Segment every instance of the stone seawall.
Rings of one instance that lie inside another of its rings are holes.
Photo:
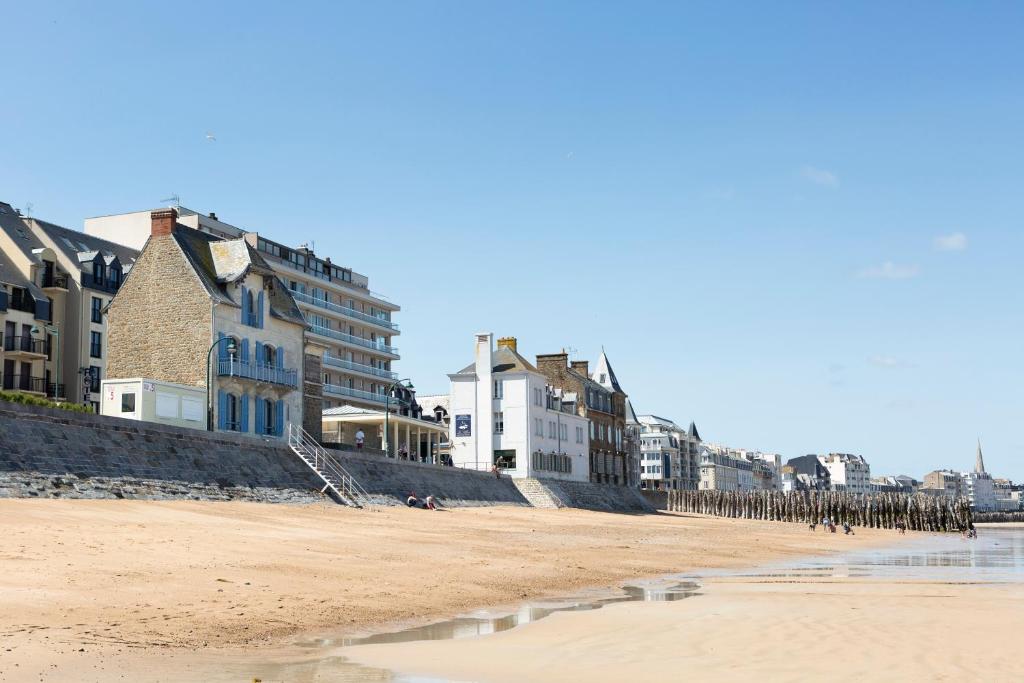
[[[131,498],[158,499],[243,500],[294,503],[321,501],[321,479],[282,442],[180,428],[0,401],[0,497]],[[420,496],[433,495],[447,506],[511,504],[529,505],[509,479],[498,480],[489,474],[392,460],[335,450],[334,454],[369,493],[375,504],[400,505],[411,490]]]

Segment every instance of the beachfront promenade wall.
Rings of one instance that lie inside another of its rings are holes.
[[[209,500],[240,500],[305,503],[321,500],[322,481],[283,442],[187,429],[0,401],[0,497],[186,499]],[[447,506],[529,505],[509,479],[484,473],[391,460],[349,452],[336,452],[336,456],[369,493],[374,504],[401,505],[411,490],[421,496],[434,495]]]
[[[669,493],[668,509],[672,511],[688,512],[725,517],[807,523],[818,523],[826,517],[837,524],[848,523],[853,526],[893,529],[901,521],[909,530],[938,531],[959,531],[967,528],[973,518],[967,498],[940,498],[929,496],[886,493],[871,495],[863,495],[826,491],[801,491],[789,492],[769,491],[731,492],[706,490],[702,491],[673,491]]]

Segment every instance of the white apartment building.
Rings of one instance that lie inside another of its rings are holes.
[[[670,419],[652,415],[643,415],[637,418],[640,425],[641,468],[640,475],[642,488],[657,490],[694,490],[698,488],[700,457],[699,453],[700,439],[693,422],[687,430]]]
[[[510,476],[517,478],[539,477],[581,481],[589,481],[589,439],[587,418],[577,414],[574,395],[568,395],[550,386],[545,376],[517,352],[517,341],[513,338],[500,339],[495,350],[491,333],[476,334],[474,363],[450,375],[450,454],[454,466],[483,470],[496,466]]]
[[[346,267],[333,263],[330,257],[319,258],[309,246],[289,247],[252,231],[247,231],[222,221],[213,213],[207,215],[179,206],[179,223],[224,239],[233,239],[248,234],[247,241],[254,246],[291,293],[307,323],[307,352],[322,357],[323,408],[351,405],[384,409],[388,390],[398,378],[391,365],[400,358],[393,339],[399,335],[399,326],[391,319],[400,307],[369,288],[369,278]],[[131,213],[85,219],[85,232],[140,249],[149,235],[149,210]]]
[[[858,494],[867,494],[872,492],[870,466],[862,456],[850,454],[832,453],[828,455],[818,456],[818,460],[829,472],[832,490]]]

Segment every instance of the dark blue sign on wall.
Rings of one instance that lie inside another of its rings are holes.
[[[471,436],[471,415],[465,414],[463,415],[455,415],[456,437],[466,437]]]

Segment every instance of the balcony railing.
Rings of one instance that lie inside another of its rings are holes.
[[[294,388],[298,386],[296,369],[281,369],[262,364],[228,358],[227,360],[218,360],[218,375],[239,377],[256,381],[278,384]]]
[[[343,396],[347,396],[380,403],[385,404],[387,400],[385,396],[371,392],[337,385],[325,384],[322,390],[326,393]]]
[[[35,377],[23,374],[8,374],[2,376],[2,386],[4,390],[13,391],[21,391],[44,394],[46,389],[46,382],[44,377]]]
[[[65,390],[65,385],[63,384],[50,383],[46,387],[46,396],[51,399],[66,399]]]
[[[344,369],[355,372],[368,374],[392,380],[398,379],[397,373],[387,370],[381,369],[366,365],[357,363],[332,356],[326,353],[323,358],[323,364]]]
[[[20,352],[41,355],[46,355],[45,340],[38,339],[25,335],[19,336],[7,336],[3,338],[3,348],[5,352]]]
[[[44,275],[42,282],[43,289],[52,288],[67,290],[68,288],[68,274],[52,274]]]
[[[307,327],[313,332],[334,339],[376,351],[382,353],[397,356],[398,351],[397,347],[389,346],[380,341],[373,341],[327,328],[322,326],[312,324]]]
[[[358,320],[379,326],[383,328],[397,332],[400,328],[397,324],[388,320],[361,312],[349,307],[329,302],[295,290],[290,290],[294,298],[298,301],[312,305]]]

